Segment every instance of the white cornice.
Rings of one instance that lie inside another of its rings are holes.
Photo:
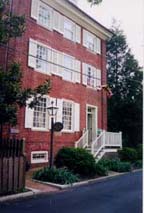
[[[105,40],[112,36],[112,33],[107,29],[96,21],[89,16],[80,9],[74,5],[70,2],[66,0],[41,0],[43,1],[50,5],[52,7],[57,10],[61,13],[69,18],[79,25],[86,29],[92,33],[96,34],[96,35]]]

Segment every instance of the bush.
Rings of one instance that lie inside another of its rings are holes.
[[[78,174],[83,177],[91,177],[95,175],[95,160],[93,156],[85,150],[80,148],[68,148],[64,147],[58,152],[55,158],[55,163],[56,167],[60,168],[61,167],[65,167],[69,170],[75,173],[76,174]]]
[[[134,162],[133,167],[136,169],[141,169],[143,165],[142,164],[142,160],[138,160]]]
[[[127,172],[131,170],[131,164],[128,162],[122,162],[119,160],[100,160],[99,163],[100,165],[108,170],[119,172]]]
[[[142,154],[143,152],[142,148],[143,150],[142,144],[138,144],[137,149],[136,147],[137,154],[137,158],[138,160],[142,160]]]
[[[104,165],[99,162],[98,163],[97,162],[95,166],[96,174],[102,176],[107,176],[108,174],[108,168],[104,166]]]
[[[34,179],[46,182],[49,182],[61,184],[70,184],[76,182],[80,181],[79,180],[78,176],[77,176],[73,174],[69,171],[65,169],[48,168],[43,168],[45,169],[42,169],[38,171],[36,171],[33,175],[33,177]]]
[[[98,163],[104,167],[106,167],[109,171],[110,168],[111,160],[105,159],[101,159],[101,161],[100,159]]]
[[[118,151],[119,156],[122,161],[125,161],[132,162],[136,161],[137,157],[137,151],[135,149],[127,147],[123,148],[123,149]]]
[[[110,164],[109,168],[111,171],[120,172],[127,172],[131,171],[131,164],[128,162],[121,162],[118,160],[112,160]]]

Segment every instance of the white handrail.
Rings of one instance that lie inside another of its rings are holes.
[[[96,138],[96,140],[92,142],[92,150],[91,151],[94,156],[95,157],[105,145],[105,131],[102,131],[100,135]]]
[[[81,148],[84,148],[88,146],[88,130],[86,130],[79,140],[75,142],[75,148],[79,148],[77,147]]]

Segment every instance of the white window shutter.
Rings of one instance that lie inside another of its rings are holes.
[[[63,34],[64,32],[64,15],[63,17],[60,13],[59,20],[59,27],[60,31],[59,32]]]
[[[58,31],[59,31],[59,13],[56,11],[55,10],[53,14],[54,16],[53,28]]]
[[[62,52],[58,52],[58,72],[61,77],[63,73],[63,71],[64,67],[63,69],[64,63],[63,61],[64,57],[64,56]]]
[[[30,98],[27,102],[27,104],[25,108],[25,128],[32,128],[33,126],[33,115],[34,109],[29,107],[28,105],[33,99],[34,98]]]
[[[76,41],[77,43],[81,43],[81,27],[77,25],[76,26]]]
[[[61,14],[56,11],[53,12],[54,17],[53,28],[57,31],[63,34],[64,30],[64,18]]]
[[[81,62],[79,60],[75,60],[75,82],[80,83],[81,81]]]
[[[101,41],[98,37],[97,39],[97,53],[100,54],[101,54]]]
[[[38,18],[38,10],[39,4],[39,0],[32,0],[31,3],[31,17],[35,19],[36,21]]]
[[[97,37],[94,37],[94,52],[97,53]]]
[[[94,88],[98,87],[97,86],[97,69],[93,67],[94,79]]]
[[[48,27],[49,30],[52,30],[53,26],[53,15],[54,17],[53,12],[54,12],[52,8],[49,8],[50,16],[50,25]]]
[[[35,40],[31,39],[29,39],[29,53],[28,62],[28,66],[33,67],[31,68],[35,68],[36,67],[36,63],[37,51],[37,44]]]
[[[52,63],[51,64],[52,60],[52,49],[49,47],[47,47],[47,57],[46,61],[47,59],[46,63],[47,65],[46,66],[46,70],[47,74],[50,74],[51,73]]]
[[[52,49],[52,64],[51,68],[53,68],[51,70],[53,74],[57,75],[58,71],[58,52],[57,51]]]
[[[83,30],[83,46],[87,47],[87,33],[89,33],[85,30]]]
[[[82,77],[83,84],[86,85],[87,85],[87,64],[83,63]]]
[[[62,122],[62,118],[63,104],[63,100],[61,99],[57,99],[57,105],[58,109],[56,117],[56,121],[58,122]]]
[[[76,131],[76,132],[80,130],[80,104],[76,103],[74,105],[74,131]]]

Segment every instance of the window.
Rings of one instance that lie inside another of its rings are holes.
[[[48,162],[48,152],[46,151],[34,151],[32,152],[31,153],[31,163],[43,163]]]
[[[86,30],[83,30],[83,45],[90,50],[96,53],[101,54],[101,39],[98,38],[98,37],[91,33]]]
[[[36,55],[36,69],[48,74],[49,72],[50,74],[51,66],[52,54],[52,50],[48,47],[42,45],[38,43],[38,44],[35,43],[36,46],[37,44]]]
[[[64,37],[73,41],[75,40],[75,24],[69,20],[67,19],[65,19],[64,22]]]
[[[73,81],[74,73],[74,69],[73,71],[74,67],[74,60],[71,56],[65,55],[64,56],[64,65],[63,74],[63,78],[64,80]]]
[[[46,109],[47,105],[46,102],[46,98],[41,98],[34,108],[33,121],[33,127],[38,128],[46,128],[47,126],[47,114]]]
[[[90,50],[94,51],[94,37],[90,34],[88,34],[87,39],[87,46]]]
[[[47,5],[41,2],[39,6],[38,15],[38,22],[42,25],[48,28],[51,28],[52,16],[52,9],[47,6]]]
[[[64,130],[72,130],[72,122],[73,110],[73,106],[71,102],[69,102],[63,101],[62,117],[62,121],[64,126]]]
[[[47,69],[47,49],[45,47],[38,45],[37,46],[37,55],[36,64],[36,68],[41,70],[46,71]]]
[[[94,81],[95,81],[94,77],[94,73],[91,67],[89,65],[87,68],[87,85],[93,87],[94,87]]]
[[[94,67],[88,64],[83,63],[83,84],[87,86],[89,86],[95,88],[100,87],[101,85],[101,70],[97,69]]]

